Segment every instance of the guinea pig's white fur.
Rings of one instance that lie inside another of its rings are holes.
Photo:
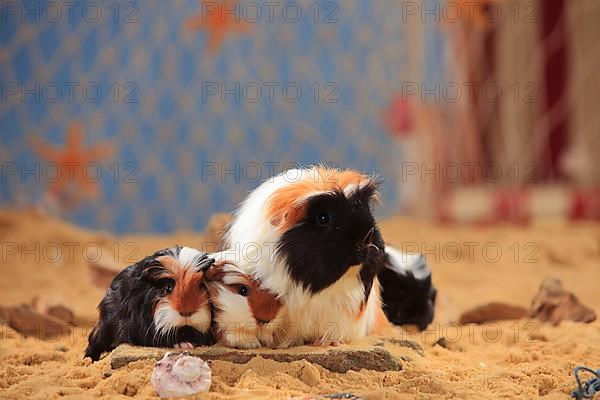
[[[230,261],[218,261],[207,271],[206,280],[210,297],[214,307],[214,323],[216,330],[215,335],[219,343],[230,347],[243,348],[272,347],[281,346],[281,328],[286,320],[285,309],[275,294],[260,286],[259,282],[255,280]],[[244,295],[239,292],[242,288],[246,291]]]
[[[410,273],[418,280],[422,280],[431,275],[431,271],[427,267],[424,256],[421,254],[417,254],[403,253],[398,249],[390,245],[387,245],[385,250],[389,258],[389,262],[388,268],[394,271],[398,274],[403,275]]]
[[[315,294],[309,292],[292,279],[286,267],[286,261],[276,252],[276,245],[283,234],[270,214],[267,205],[272,195],[280,189],[309,180],[316,182],[321,186],[328,186],[322,184],[330,175],[347,174],[342,177],[348,182],[348,174],[352,174],[356,179],[340,187],[346,195],[372,179],[351,171],[340,171],[318,167],[305,169],[293,169],[267,180],[251,193],[238,209],[226,234],[227,253],[229,257],[237,257],[235,261],[244,262],[246,272],[253,274],[265,287],[278,295],[287,307],[289,322],[286,340],[291,344],[302,344],[312,342],[316,344],[332,344],[351,341],[362,337],[380,327],[387,326],[387,320],[382,310],[378,283],[376,277],[365,306],[365,291],[359,276],[361,265],[352,267],[335,283]],[[307,196],[321,193],[319,188],[313,193],[306,193]]]
[[[192,272],[198,258],[203,254],[197,250],[189,247],[183,247],[178,252],[173,250],[171,255],[159,257],[158,259],[171,268],[171,273],[175,276],[180,277],[187,280],[177,282],[174,294],[159,302],[155,310],[154,316],[154,320],[157,331],[162,332],[167,332],[171,329],[186,324],[204,331],[210,323],[211,319],[210,310],[208,307],[199,307],[198,309],[191,311],[189,316],[183,316],[179,308],[183,307],[187,310],[190,307],[185,308],[185,303],[190,301],[188,293],[181,291],[177,285],[189,284],[188,272]],[[169,257],[176,262],[169,265]],[[171,297],[178,296],[176,304]]]

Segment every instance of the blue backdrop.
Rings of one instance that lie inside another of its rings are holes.
[[[176,229],[202,229],[211,213],[232,210],[245,195],[271,174],[289,166],[323,162],[379,174],[385,180],[383,212],[392,212],[395,199],[394,166],[400,156],[382,116],[405,79],[436,80],[442,72],[442,31],[435,27],[435,21],[413,24],[403,22],[402,2],[394,0],[290,1],[271,2],[121,1],[100,2],[2,1],[0,36],[0,157],[2,161],[0,199],[4,205],[20,207],[34,205],[84,226],[118,231],[170,231]]]

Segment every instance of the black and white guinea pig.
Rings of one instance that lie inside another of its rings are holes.
[[[113,280],[99,306],[99,320],[89,336],[89,344],[84,355],[97,362],[103,352],[109,351],[122,343],[137,345],[160,347],[192,347],[196,345],[214,344],[211,328],[212,313],[207,290],[204,281],[204,272],[215,262],[207,254],[191,248],[178,246],[161,250],[124,269]]]
[[[218,261],[206,271],[205,277],[206,282],[214,309],[214,323],[215,337],[219,343],[229,347],[242,348],[274,347],[280,345],[283,334],[282,329],[286,320],[286,313],[283,305],[275,293],[261,286],[259,281],[246,273],[231,261]]]
[[[416,325],[421,330],[425,330],[434,318],[434,311],[437,292],[432,283],[431,272],[427,266],[425,256],[418,254],[410,254],[404,253],[388,244],[385,250],[386,254],[385,267],[378,274],[382,293],[383,309],[389,321],[397,325],[410,324]]]
[[[340,170],[323,166],[289,170],[264,182],[250,194],[237,210],[226,235],[226,249],[246,249],[244,257],[255,262],[252,272],[262,285],[276,294],[286,306],[291,324],[297,331],[293,344],[313,343],[317,345],[326,345],[352,341],[374,332],[388,324],[380,303],[377,275],[384,264],[384,243],[371,208],[378,198],[378,183],[374,178],[352,170]]]

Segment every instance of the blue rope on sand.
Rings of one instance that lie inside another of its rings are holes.
[[[574,373],[578,386],[578,388],[572,392],[572,397],[578,400],[585,399],[592,399],[596,393],[600,393],[600,369],[596,371],[583,366],[579,366],[574,369]],[[585,371],[595,375],[595,378],[592,378],[586,381],[582,384],[579,374],[580,371]]]

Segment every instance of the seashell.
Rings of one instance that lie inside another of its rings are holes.
[[[209,366],[205,361],[198,357],[192,356],[187,351],[180,354],[167,352],[161,360],[156,363],[151,378],[152,384],[155,390],[161,398],[174,397],[180,397],[194,394],[209,390],[211,383],[211,370]]]

